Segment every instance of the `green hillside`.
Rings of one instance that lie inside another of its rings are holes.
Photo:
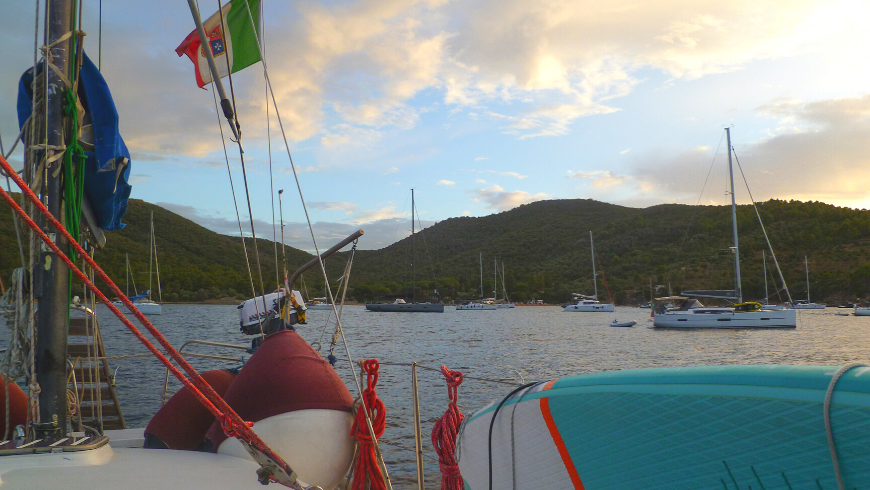
[[[676,293],[684,289],[724,289],[733,288],[733,256],[727,248],[732,244],[730,206],[659,205],[639,210],[590,200],[552,200],[533,203],[491,216],[451,218],[426,229],[417,239],[417,272],[418,298],[437,288],[446,299],[479,297],[478,252],[484,253],[484,291],[492,291],[494,256],[505,265],[507,288],[512,300],[521,301],[536,298],[552,302],[567,302],[571,292],[593,293],[588,231],[594,232],[596,254],[603,269],[611,292],[618,303],[629,304],[648,299],[650,278],[666,295],[668,282]],[[821,203],[771,200],[758,206],[793,298],[806,298],[803,257],[809,255],[812,299],[834,303],[870,296],[870,211],[841,208]],[[410,276],[410,239],[406,239],[379,251],[360,251],[355,263],[353,289],[359,298],[405,294],[402,285]],[[745,300],[763,297],[762,251],[765,241],[752,206],[738,207],[742,276]],[[606,298],[605,284],[599,279],[600,296]]]
[[[189,220],[158,206],[131,198],[124,221],[128,225],[122,230],[106,232],[107,246],[95,252],[95,259],[123,290],[126,278],[125,254],[129,254],[133,279],[139,292],[148,289],[150,214],[153,210],[163,298],[167,301],[201,301],[230,297],[239,299],[251,297],[251,287],[240,238],[215,233]],[[0,211],[0,276],[6,284],[12,269],[21,265],[10,209],[4,205]],[[267,240],[257,239],[266,290],[272,291],[276,286],[274,242]],[[288,246],[286,251],[289,268],[293,269],[309,260],[314,256]],[[252,267],[255,267],[253,243],[249,238],[247,245]],[[153,298],[157,295],[156,281],[153,285]],[[133,295],[134,287],[131,282],[129,292]],[[105,293],[109,290],[97,281]],[[254,280],[259,282],[255,271]]]
[[[722,289],[733,288],[730,206],[659,205],[639,210],[590,200],[550,200],[524,205],[509,211],[479,218],[452,218],[438,223],[417,235],[417,299],[429,297],[437,288],[445,301],[479,297],[478,253],[484,256],[484,288],[489,296],[493,283],[493,257],[505,265],[507,289],[514,302],[535,298],[553,302],[567,302],[571,292],[593,293],[588,231],[593,231],[597,258],[606,276],[607,286],[599,279],[600,296],[606,298],[608,288],[619,304],[633,304],[649,298],[649,282],[665,286],[658,294],[665,294],[669,283],[675,293],[687,288]],[[160,207],[131,199],[124,230],[107,233],[109,247],[97,252],[96,259],[121,286],[125,277],[124,254],[128,252],[139,291],[147,288],[149,215],[153,210],[165,301],[200,301],[224,297],[247,298],[251,290],[239,238],[217,234]],[[794,299],[806,298],[803,257],[809,256],[812,300],[834,303],[870,297],[870,211],[836,207],[825,203],[770,200],[758,206]],[[407,238],[381,250],[356,252],[349,297],[360,301],[410,297],[411,265],[411,239]],[[738,215],[744,297],[748,300],[763,297],[762,254],[764,239],[752,206],[739,206]],[[20,261],[9,209],[0,210],[0,276],[5,281]],[[274,243],[268,240],[258,240],[266,288],[272,290],[275,284]],[[287,246],[288,266],[291,270],[312,258],[309,254]],[[341,275],[347,252],[327,264],[332,279]],[[312,296],[323,286],[317,270],[305,275]],[[771,292],[775,291],[772,263],[769,258]],[[251,241],[247,244],[253,265]]]

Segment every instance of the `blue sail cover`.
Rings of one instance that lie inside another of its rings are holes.
[[[128,201],[132,187],[128,183],[131,165],[129,152],[119,132],[119,117],[107,84],[98,69],[85,54],[79,77],[79,99],[92,121],[94,137],[94,152],[87,152],[84,189],[99,228],[106,230],[122,229],[126,226],[120,221],[126,213]],[[34,69],[30,68],[22,75],[19,85],[17,107],[19,126],[21,128],[32,112],[32,98],[31,87]],[[42,72],[42,64],[37,67],[37,74]]]

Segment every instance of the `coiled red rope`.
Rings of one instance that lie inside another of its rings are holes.
[[[447,410],[436,422],[431,435],[432,442],[439,457],[439,464],[442,477],[441,490],[463,490],[463,483],[458,464],[455,459],[456,441],[458,433],[464,417],[457,406],[458,388],[464,379],[464,375],[460,371],[448,370],[446,366],[441,365],[441,371],[446,379],[448,390],[449,401]]]
[[[250,444],[270,458],[288,474],[292,471],[287,463],[271,450],[251,428],[214,390],[137,308],[43,204],[6,160],[0,155],[0,166],[10,178],[14,180],[25,196],[55,229],[94,271],[167,352],[188,374],[189,379],[164,356],[144,335],[93,283],[60,249],[5,190],[0,187],[0,196],[26,224],[114,314],[143,344],[162,363],[179,379],[201,403],[219,419],[225,431]]]
[[[362,394],[369,416],[376,439],[373,441],[367,425],[365,412],[362,403],[357,411],[351,431],[351,435],[355,437],[359,444],[352,485],[352,490],[385,490],[386,486],[377,459],[375,448],[376,440],[381,437],[385,429],[385,408],[383,403],[378,397],[375,389],[379,376],[379,362],[376,358],[363,361],[363,368],[366,373],[366,387]]]

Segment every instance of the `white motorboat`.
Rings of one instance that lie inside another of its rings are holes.
[[[733,251],[735,258],[734,264],[736,283],[736,290],[713,290],[683,291],[684,297],[657,298],[658,304],[654,310],[653,325],[658,328],[796,328],[797,322],[796,311],[788,309],[778,310],[764,309],[760,303],[743,303],[742,297],[736,205],[731,149],[730,128],[726,128],[732,207]],[[699,300],[689,298],[702,297],[733,301],[737,303],[734,307],[705,307]],[[677,308],[671,309],[665,307],[663,302],[673,300],[679,301]],[[772,254],[775,265],[777,258]]]
[[[310,300],[310,301],[306,303],[306,308],[309,310],[331,310],[332,306],[328,302],[327,298],[323,297],[321,298],[314,298]]]
[[[588,296],[576,293],[572,293],[572,300],[576,300],[576,303],[564,307],[563,311],[570,312],[614,312],[614,305],[611,303],[601,303],[598,301],[597,278],[597,272],[595,266],[595,260],[593,236],[590,230],[590,247],[592,259],[593,280],[594,292],[594,296]]]
[[[855,306],[854,311],[854,315],[857,316],[870,316],[870,307],[863,307]]]
[[[614,312],[614,305],[612,304],[601,303],[592,299],[582,299],[573,304],[565,306],[563,311],[574,312]]]

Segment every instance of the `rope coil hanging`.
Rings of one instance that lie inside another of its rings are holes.
[[[358,441],[359,445],[351,489],[356,490],[386,490],[386,485],[378,463],[375,445],[384,432],[386,414],[384,404],[378,397],[375,389],[379,376],[379,362],[376,358],[363,361],[363,369],[366,374],[366,388],[362,394],[375,437],[373,441],[368,428],[366,411],[361,404],[357,411],[351,431],[351,435]]]
[[[436,422],[431,435],[432,443],[439,457],[439,464],[442,477],[441,490],[463,490],[463,483],[458,464],[455,459],[456,441],[464,416],[459,410],[457,403],[458,397],[458,387],[462,384],[464,377],[463,372],[451,370],[442,365],[441,371],[445,378],[447,383],[449,401],[447,410]]]

